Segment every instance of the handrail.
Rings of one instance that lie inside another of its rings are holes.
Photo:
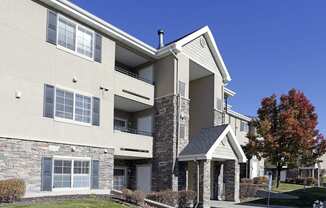
[[[117,130],[123,132],[134,134],[149,136],[153,136],[153,133],[148,131],[138,130],[139,129],[128,128],[124,127],[114,126],[114,130]]]
[[[138,75],[138,74],[132,72],[117,66],[115,66],[115,70],[119,72],[134,78],[145,82],[152,85],[154,84],[153,81],[151,81]]]

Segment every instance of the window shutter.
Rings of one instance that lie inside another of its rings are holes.
[[[179,133],[180,139],[184,139],[185,137],[185,124],[180,124],[180,135]]]
[[[57,35],[57,14],[55,12],[48,10],[47,23],[47,42],[51,43],[56,45]]]
[[[91,189],[99,189],[99,160],[92,160],[92,164],[91,177]]]
[[[93,97],[93,102],[92,117],[92,124],[95,126],[99,126],[100,124],[100,99],[96,97]]]
[[[223,111],[223,100],[219,98],[217,98],[216,101],[216,109],[220,111]]]
[[[47,157],[43,157],[45,158],[42,158],[41,176],[41,187],[42,191],[51,191],[52,189],[52,158]]]
[[[54,116],[54,86],[49,85],[45,84],[44,89],[44,106],[43,113],[44,117],[53,118]]]
[[[96,34],[95,37],[95,48],[94,61],[101,63],[101,59],[102,53],[101,54],[102,48],[102,36],[98,34]]]
[[[185,93],[185,87],[186,87],[184,82],[180,81],[179,82],[179,92],[181,97],[185,97],[186,96]]]

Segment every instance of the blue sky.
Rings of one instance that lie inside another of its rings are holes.
[[[319,117],[319,129],[326,134],[326,27],[326,0],[320,0],[275,0],[271,1],[253,0],[204,0],[200,1],[196,0],[166,0],[162,1],[144,0],[139,1],[133,0],[106,1],[102,0],[72,0],[76,4],[145,42],[156,47],[158,43],[157,38],[157,29],[162,28],[166,31],[165,39],[166,43],[205,25],[209,26],[213,33],[232,78],[229,87],[237,92],[236,96],[230,101],[236,111],[250,115],[255,115],[261,99],[274,93],[278,95],[285,93],[292,88],[296,88],[302,90],[315,106]]]

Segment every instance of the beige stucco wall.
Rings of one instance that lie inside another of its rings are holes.
[[[190,129],[190,137],[195,135],[199,132],[201,128],[210,127],[214,124],[214,116],[213,112],[214,106],[214,77],[212,74],[211,76],[205,77],[200,79],[194,80],[190,82],[189,92],[190,102],[190,123],[189,121]]]
[[[1,16],[0,21],[1,47],[7,50],[1,50],[0,75],[0,82],[2,87],[0,88],[1,106],[0,112],[1,120],[0,137],[9,137],[67,143],[100,146],[112,146],[112,128],[113,106],[114,104],[112,91],[115,43],[107,38],[103,38],[102,45],[102,63],[93,62],[59,49],[55,46],[46,42],[46,33],[47,9],[39,4],[29,0],[11,1],[13,0],[2,0],[0,6],[0,10]],[[45,83],[83,92],[101,98],[101,106],[100,127],[88,126],[82,126],[68,123],[58,122],[53,119],[43,117],[43,92]],[[100,85],[109,89],[108,93],[102,93],[99,89]],[[15,91],[19,91],[23,94],[20,99],[15,99]],[[77,83],[72,82],[73,77],[77,78]]]
[[[169,56],[162,59],[161,59],[154,63],[154,68],[155,92],[155,96],[156,98],[174,94],[175,92],[175,68],[176,64],[175,60],[173,56]]]
[[[229,124],[230,124],[231,127],[235,134],[237,139],[239,142],[241,146],[246,145],[248,141],[247,134],[247,132],[243,131],[241,131],[240,124],[241,126],[241,121],[248,123],[248,122],[232,115],[228,114],[226,114],[225,117],[225,122]]]

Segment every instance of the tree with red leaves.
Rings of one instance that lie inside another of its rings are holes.
[[[323,135],[319,134],[317,128],[317,115],[314,107],[304,94],[303,92],[292,89],[286,94],[281,96],[278,101],[276,94],[262,100],[261,105],[257,112],[259,116],[252,123],[256,130],[255,134],[249,132],[248,137],[249,141],[246,147],[248,154],[255,155],[259,158],[265,158],[272,164],[276,166],[277,172],[277,187],[279,187],[280,177],[280,173],[283,167],[287,165],[306,166],[315,164],[322,155],[326,153],[326,141]]]

